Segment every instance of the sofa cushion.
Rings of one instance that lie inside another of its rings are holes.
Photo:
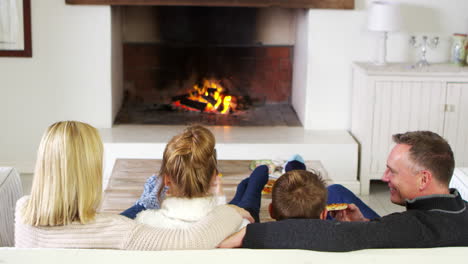
[[[17,171],[13,168],[9,167],[0,167],[0,206],[1,210],[0,219],[0,246],[14,246],[14,214],[16,201],[23,195],[22,187],[19,175]]]
[[[134,251],[112,250],[74,249],[34,249],[0,248],[0,259],[8,263],[34,263],[38,262],[51,264],[60,263],[132,263],[167,263],[176,264],[181,263],[228,264],[257,263],[261,264],[310,263],[332,263],[353,264],[376,263],[380,264],[411,263],[437,264],[444,263],[465,263],[468,252],[468,247],[447,247],[445,248],[411,249],[369,249],[343,253],[323,252],[304,250],[280,250],[234,249],[192,250],[158,251]]]

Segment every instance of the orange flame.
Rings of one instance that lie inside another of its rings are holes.
[[[203,79],[203,86],[194,85],[192,90],[189,94],[187,99],[199,102],[206,103],[206,107],[202,110],[208,112],[214,112],[224,114],[228,114],[231,110],[235,110],[235,103],[231,100],[233,100],[232,96],[226,95],[224,89],[219,82],[219,81],[211,79]],[[186,109],[191,110],[200,111],[200,110],[185,106],[178,101],[173,104],[178,107],[182,107]],[[221,104],[223,106],[221,110],[220,108]]]

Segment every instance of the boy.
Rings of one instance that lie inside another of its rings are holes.
[[[269,212],[271,217],[277,221],[281,220],[294,218],[313,219],[326,219],[327,213],[326,207],[327,203],[327,189],[323,180],[317,175],[309,171],[299,169],[287,172],[277,179],[273,187],[272,194],[272,201],[269,206]]]

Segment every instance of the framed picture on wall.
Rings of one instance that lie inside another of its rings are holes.
[[[31,28],[31,0],[0,0],[0,56],[5,57],[32,57]]]

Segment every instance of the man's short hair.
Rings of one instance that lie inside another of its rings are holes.
[[[272,214],[276,220],[280,220],[292,218],[298,218],[319,219],[321,212],[325,209],[327,200],[327,191],[325,183],[320,176],[309,171],[303,170],[294,170],[286,173],[277,179],[273,187],[272,194]]]
[[[448,186],[454,170],[455,165],[454,156],[451,148],[447,141],[436,133],[429,131],[414,131],[393,135],[394,143],[410,145],[410,159],[415,165],[431,171],[434,176],[439,182]]]

